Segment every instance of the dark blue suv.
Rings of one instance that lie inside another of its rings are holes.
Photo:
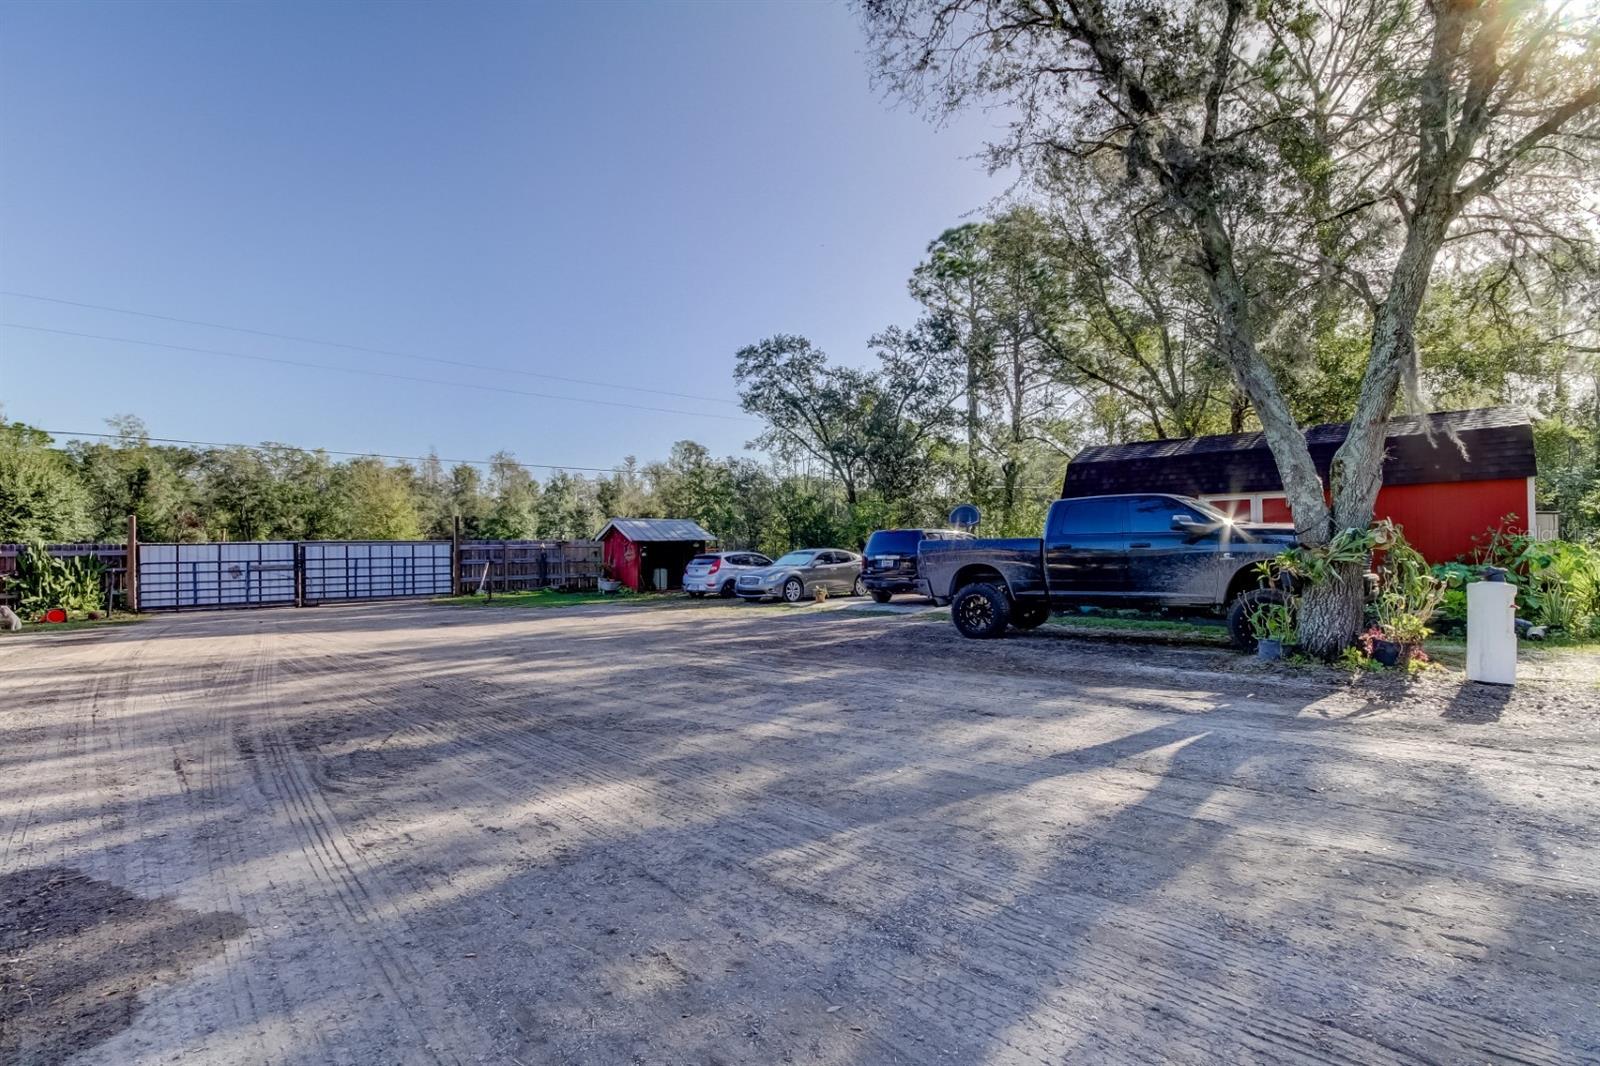
[[[867,540],[863,555],[862,582],[877,603],[887,603],[894,594],[904,592],[927,594],[918,578],[918,547],[923,540],[972,540],[972,535],[963,531],[944,529],[895,529],[875,531]]]

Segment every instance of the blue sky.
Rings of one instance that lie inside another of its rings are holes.
[[[184,4],[59,2],[0,5],[0,289],[534,372],[732,400],[732,355],[742,345],[778,331],[805,333],[840,360],[862,363],[869,334],[916,315],[904,282],[929,240],[1005,190],[973,157],[995,120],[976,114],[944,129],[882,99],[869,83],[861,36],[851,11],[829,4]],[[138,413],[154,435],[478,458],[508,447],[524,461],[607,467],[629,454],[652,459],[686,436],[730,455],[760,430],[755,423],[501,394],[7,328],[0,330],[0,401],[7,417],[53,428],[96,431],[110,414]],[[0,296],[0,322],[735,417],[736,406],[457,367]]]

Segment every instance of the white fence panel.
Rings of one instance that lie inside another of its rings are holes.
[[[291,542],[237,542],[231,543],[173,544],[146,543],[139,546],[139,599],[141,609],[180,609],[200,607],[237,607],[293,603],[295,599],[295,545]]]
[[[439,541],[363,541],[355,542],[304,542],[304,600],[308,603],[417,596],[448,595],[452,593],[451,543]]]

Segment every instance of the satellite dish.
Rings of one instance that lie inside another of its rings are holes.
[[[979,523],[981,519],[981,514],[977,506],[970,504],[961,504],[954,508],[948,516],[948,521],[954,527],[970,533]]]

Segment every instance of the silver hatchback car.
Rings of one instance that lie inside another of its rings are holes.
[[[758,600],[777,598],[793,603],[812,597],[817,587],[823,587],[830,593],[841,595],[863,595],[862,557],[856,553],[838,549],[806,549],[787,553],[768,567],[740,575],[736,584],[736,593],[741,599]]]
[[[772,560],[760,553],[745,551],[726,551],[698,554],[688,563],[683,578],[683,587],[691,597],[697,598],[710,594],[731,598],[735,593],[735,582],[739,575],[773,565]]]

